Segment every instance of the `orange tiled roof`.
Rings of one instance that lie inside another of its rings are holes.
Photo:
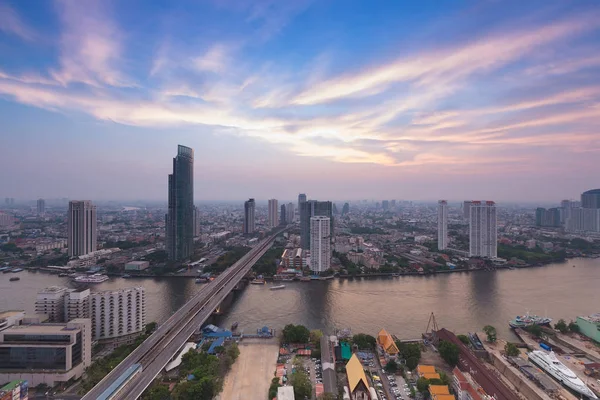
[[[378,344],[389,354],[395,355],[399,353],[399,350],[390,334],[384,329],[381,329],[378,335],[377,340]]]

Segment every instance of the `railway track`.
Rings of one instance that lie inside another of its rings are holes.
[[[205,320],[219,303],[213,304],[221,291],[225,290],[229,293],[232,281],[236,279],[236,285],[241,279],[240,272],[250,268],[272,244],[277,234],[283,232],[280,230],[253,249],[220,275],[213,281],[206,285],[190,300],[164,323],[120,364],[107,375],[89,392],[84,396],[82,400],[95,400],[109,385],[113,381],[123,374],[132,365],[138,363],[142,365],[143,371],[128,383],[114,398],[130,399],[139,397],[143,391],[151,382],[164,366],[157,370],[155,364],[159,358],[164,359],[163,353],[182,332],[190,330],[190,323],[202,313],[200,320]],[[142,380],[146,381],[149,374],[155,374],[145,385],[141,383]],[[189,337],[186,332],[186,338],[174,352],[175,354]],[[148,366],[153,366],[153,371],[146,370]],[[142,390],[136,389],[143,386]],[[133,389],[138,391],[132,393]]]

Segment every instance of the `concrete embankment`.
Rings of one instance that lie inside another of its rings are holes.
[[[552,400],[549,396],[536,387],[534,383],[529,380],[521,374],[500,355],[493,351],[489,353],[493,365],[516,389],[521,394],[528,400]]]

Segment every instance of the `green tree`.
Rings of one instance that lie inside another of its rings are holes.
[[[320,330],[311,330],[310,333],[310,342],[314,344],[320,343],[320,340],[323,335],[323,332]]]
[[[227,347],[226,354],[230,357],[235,361],[238,357],[240,353],[239,347],[238,346],[236,342],[232,343]]]
[[[282,332],[284,341],[288,343],[308,343],[310,339],[310,331],[306,327],[302,325],[297,325],[289,324],[284,327]]]
[[[569,331],[575,333],[579,333],[580,331],[580,327],[573,321],[571,321],[568,326]]]
[[[508,357],[515,357],[519,355],[521,353],[520,352],[516,345],[512,343],[508,342],[507,343],[504,348],[505,352]]]
[[[407,359],[406,360],[406,368],[410,371],[412,371],[417,368],[419,361],[420,360],[415,357],[411,357]]]
[[[337,400],[337,397],[332,393],[327,392],[322,394],[318,397],[318,400]]]
[[[216,346],[214,349],[214,350],[216,354],[220,354],[224,353],[225,349],[225,347],[223,346]]]
[[[446,341],[441,341],[438,348],[440,355],[446,362],[452,366],[457,366],[459,359],[459,354],[460,352],[458,346],[453,343]]]
[[[155,322],[151,322],[147,324],[146,323],[145,329],[145,333],[147,334],[151,334],[157,327],[157,323]]]
[[[543,333],[541,326],[535,324],[525,328],[528,332],[539,338],[541,338]]]
[[[567,333],[569,329],[567,323],[566,325],[566,321],[563,319],[559,319],[557,323],[554,326],[555,329],[564,334],[565,333]]]
[[[391,359],[386,365],[385,368],[384,368],[387,373],[391,373],[392,374],[396,373],[398,369],[398,365],[395,360]]]
[[[272,399],[277,397],[277,392],[280,385],[279,382],[280,381],[278,377],[273,377],[269,389],[268,396],[268,400],[272,400]]]
[[[461,335],[457,335],[458,339],[467,346],[471,345],[470,344],[470,341],[468,337],[465,335],[459,334]]]
[[[452,381],[450,377],[443,371],[441,371],[439,372],[441,384],[444,385],[451,385]]]
[[[417,390],[422,393],[426,393],[428,391],[429,385],[429,380],[424,377],[420,377],[417,381]]]
[[[291,376],[290,382],[294,389],[295,398],[299,399],[310,398],[312,397],[312,388],[309,376],[303,369],[297,369]]]
[[[148,391],[148,393],[143,396],[143,400],[170,400],[171,398],[171,394],[168,387],[164,385],[160,384],[158,384]]]
[[[492,343],[496,342],[497,338],[497,333],[496,328],[490,325],[486,325],[483,329],[484,332],[486,333],[488,342]]]
[[[357,346],[358,346],[359,349],[374,349],[376,345],[376,338],[370,335],[359,333],[360,334],[355,334],[352,338],[352,343]]]

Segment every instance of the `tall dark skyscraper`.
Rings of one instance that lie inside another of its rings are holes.
[[[281,225],[285,225],[288,223],[287,218],[286,204],[282,204],[280,207],[280,223]]]
[[[243,234],[250,234],[254,233],[255,229],[255,202],[254,198],[250,198],[249,200],[244,203],[244,219]]]
[[[308,200],[300,203],[300,224],[301,246],[303,249],[310,250],[310,218],[316,216],[324,216],[330,218],[330,237],[333,237],[333,224],[332,201],[324,201]]]
[[[300,212],[301,208],[301,203],[302,203],[307,201],[307,197],[306,194],[299,194],[298,197],[298,212]]]
[[[177,156],[173,160],[173,173],[169,175],[168,182],[168,213],[166,217],[166,242],[167,252],[170,260],[183,260],[191,256],[193,252],[194,222],[193,177],[193,170],[194,158],[193,149],[179,144]]]

